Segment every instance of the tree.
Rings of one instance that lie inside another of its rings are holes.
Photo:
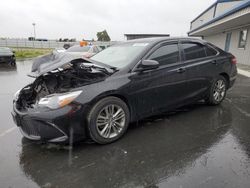
[[[99,32],[97,32],[97,40],[100,41],[110,41],[111,40],[106,30]]]

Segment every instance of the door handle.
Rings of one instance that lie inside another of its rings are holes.
[[[187,70],[186,69],[182,67],[182,68],[177,69],[177,72],[179,73],[183,73]]]

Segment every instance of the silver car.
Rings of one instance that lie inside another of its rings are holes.
[[[66,50],[65,53],[67,53],[73,55],[82,57],[89,58],[103,50],[100,47],[95,45],[87,46],[86,46],[75,45],[71,47]]]

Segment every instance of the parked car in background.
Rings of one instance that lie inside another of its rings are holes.
[[[54,61],[63,61],[61,60],[65,57],[82,58],[82,57],[86,58],[89,58],[103,50],[99,46],[95,45],[82,46],[78,45],[74,45],[66,50],[62,48],[56,49],[50,54],[42,56],[39,57],[33,60],[32,69],[31,67],[31,72],[33,72],[37,71],[38,67],[42,66],[40,65],[43,64],[52,64],[56,62]]]
[[[16,61],[15,55],[14,50],[13,52],[10,48],[4,47],[0,47],[0,63],[7,63],[11,65],[15,65]]]
[[[34,75],[36,80],[16,93],[14,98],[12,115],[17,125],[25,137],[32,140],[41,140],[51,142],[67,142],[71,140],[75,141],[90,138],[97,143],[102,144],[110,143],[120,138],[126,131],[130,122],[138,121],[140,119],[177,108],[204,99],[209,105],[218,105],[224,100],[227,91],[235,82],[237,73],[236,60],[234,56],[203,40],[188,38],[155,38],[148,39],[133,40],[109,47],[89,59],[85,58],[67,58],[50,65],[41,67]]]
[[[89,58],[98,53],[103,50],[102,49],[101,47],[100,49],[100,47],[96,45],[86,46],[85,46],[76,45],[71,47],[66,50],[66,53],[77,56],[82,56],[88,58]]]
[[[67,50],[67,49],[71,47],[71,44],[67,43],[63,45],[63,48]]]

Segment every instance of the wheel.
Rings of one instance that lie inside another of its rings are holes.
[[[213,82],[210,88],[209,95],[206,101],[207,101],[208,104],[213,105],[217,105],[221,103],[224,99],[226,95],[227,89],[227,84],[228,84],[226,79],[222,76],[218,76]]]
[[[92,140],[93,140],[97,143],[102,144],[107,144],[115,141],[124,135],[128,127],[130,116],[129,110],[126,104],[120,99],[116,97],[108,97],[103,99],[102,99],[93,106],[88,115],[87,121],[89,134]]]
[[[16,62],[17,61],[13,60],[10,62],[11,66],[15,66],[16,64]]]

